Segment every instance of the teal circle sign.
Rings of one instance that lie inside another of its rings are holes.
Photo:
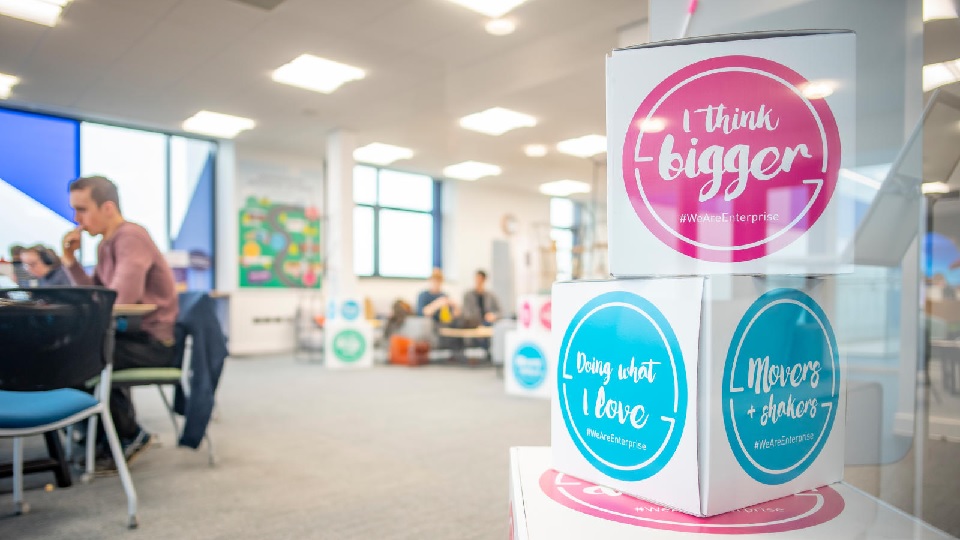
[[[367,345],[366,340],[362,334],[356,330],[350,329],[346,329],[337,333],[332,340],[333,350],[334,355],[341,361],[349,363],[355,362],[361,359],[366,350]]]
[[[512,371],[515,379],[521,387],[532,390],[542,386],[547,376],[547,363],[546,356],[540,347],[533,343],[526,342],[517,347],[512,359]]]
[[[341,310],[341,314],[345,320],[350,321],[356,320],[360,314],[360,307],[357,301],[353,300],[348,300],[343,303]]]
[[[623,291],[600,294],[581,307],[564,331],[559,354],[557,386],[562,418],[569,435],[584,458],[596,468],[611,478],[624,481],[636,481],[652,477],[667,464],[678,447],[683,431],[688,403],[687,377],[680,346],[672,327],[655,305],[638,295]]]
[[[840,364],[835,336],[825,312],[810,296],[798,290],[782,288],[765,293],[751,305],[741,320],[732,339],[724,367],[721,396],[725,433],[734,455],[744,471],[759,482],[770,485],[783,484],[798,477],[816,460],[828,439],[837,413],[840,391]]]

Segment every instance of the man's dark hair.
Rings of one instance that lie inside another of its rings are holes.
[[[487,277],[487,273],[483,270],[477,270],[476,275],[483,277],[485,280]]]
[[[78,178],[71,182],[69,186],[69,191],[76,191],[90,188],[91,197],[98,207],[109,201],[114,203],[118,211],[120,210],[119,196],[116,185],[108,179],[102,176],[91,176]]]

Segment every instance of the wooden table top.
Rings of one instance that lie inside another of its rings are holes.
[[[155,311],[158,307],[154,304],[115,304],[113,307],[113,316],[127,316],[144,315]]]
[[[439,328],[439,336],[461,338],[465,339],[470,338],[489,338],[493,336],[493,328],[489,326],[479,326],[481,327],[467,329],[463,328]]]

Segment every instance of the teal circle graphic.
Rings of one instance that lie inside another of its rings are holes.
[[[348,300],[343,303],[341,309],[341,314],[345,320],[350,321],[356,320],[360,314],[360,307],[357,301],[353,300]]]
[[[347,329],[339,332],[334,336],[332,345],[334,354],[340,361],[347,362],[355,362],[361,359],[366,350],[366,341],[363,335],[358,331],[351,329]]]
[[[783,288],[765,293],[751,305],[741,320],[733,336],[724,366],[721,399],[726,436],[734,455],[744,471],[760,483],[778,485],[797,478],[816,460],[829,437],[839,404],[840,374],[839,356],[835,336],[825,312],[810,296],[798,290]]]
[[[521,344],[516,350],[512,359],[512,369],[515,379],[521,387],[528,389],[535,389],[540,387],[546,379],[547,373],[547,362],[546,357],[540,347],[533,343],[527,342]]]
[[[676,450],[683,432],[688,404],[686,371],[679,343],[671,326],[657,307],[639,295],[622,291],[600,294],[580,308],[565,330],[559,353],[557,384],[561,413],[567,432],[582,455],[590,464],[611,478],[624,481],[636,481],[652,477],[667,464]]]

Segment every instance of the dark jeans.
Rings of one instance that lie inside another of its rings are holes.
[[[132,368],[159,367],[176,367],[179,360],[175,357],[173,344],[167,345],[142,332],[116,332],[113,366],[114,371]],[[138,434],[139,426],[136,419],[136,415],[129,388],[115,388],[111,390],[110,401],[110,411],[118,436],[122,439],[132,439]]]

